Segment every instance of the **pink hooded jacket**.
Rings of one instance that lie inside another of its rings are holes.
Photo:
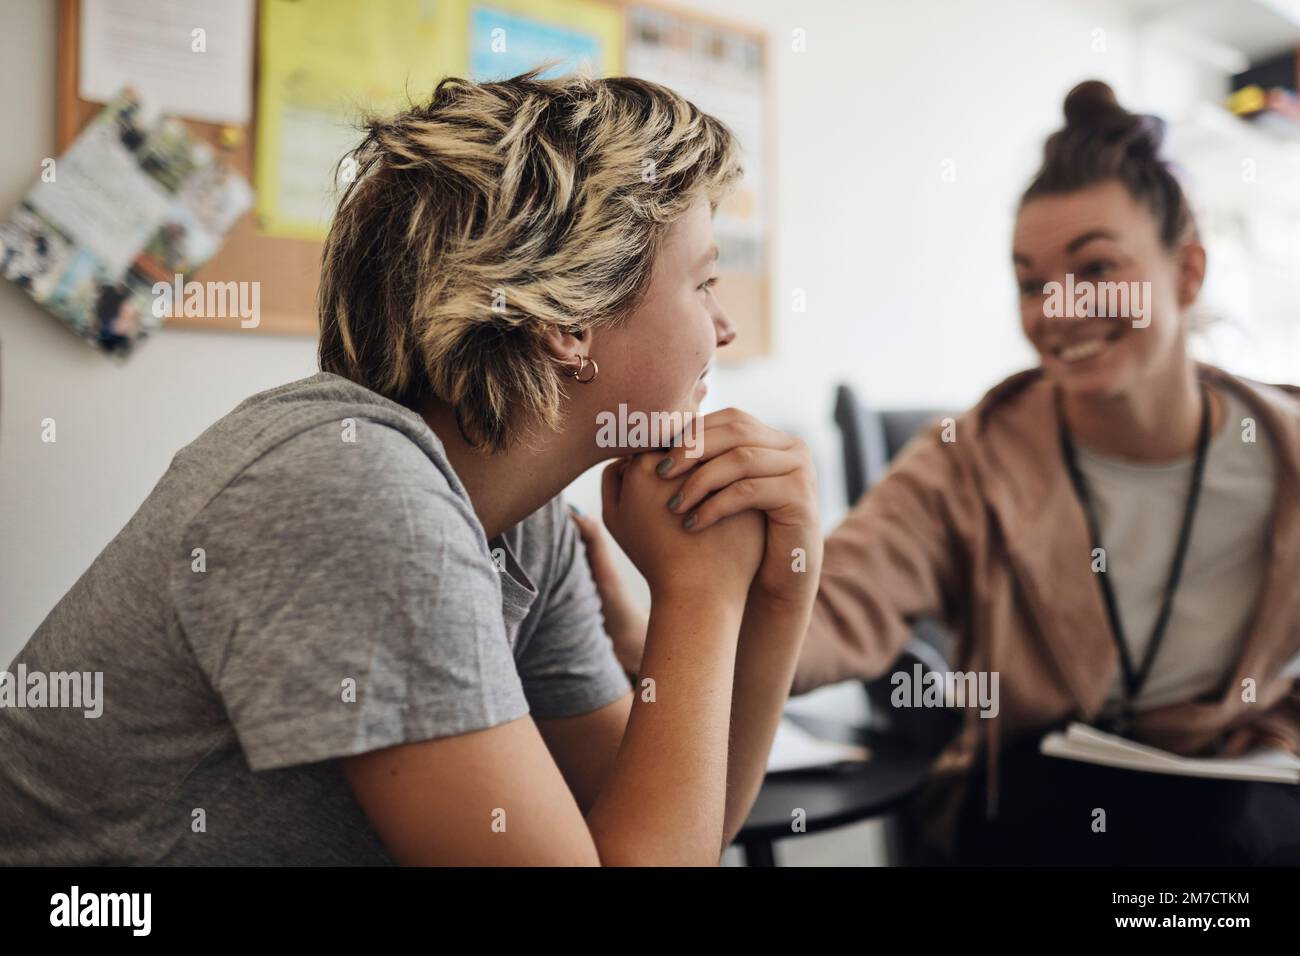
[[[885,479],[859,502],[827,542],[820,588],[791,692],[797,695],[831,682],[878,677],[888,670],[910,637],[910,619],[929,615],[948,621],[957,638],[952,670],[999,673],[998,716],[984,719],[967,707],[962,730],[939,756],[924,800],[933,837],[946,841],[965,787],[963,774],[988,755],[988,807],[996,807],[998,742],[1040,733],[1064,719],[1091,720],[1101,708],[1120,667],[1100,589],[1093,577],[1088,527],[1062,458],[1053,386],[1038,368],[1009,377],[957,420],[945,443],[942,422],[916,437],[901,452]],[[1201,378],[1239,394],[1276,447],[1278,467],[1270,562],[1248,638],[1223,695],[1207,702],[1183,702],[1139,714],[1133,734],[1155,746],[1187,754],[1216,749],[1230,731],[1250,723],[1269,728],[1300,754],[1300,689],[1279,671],[1300,652],[1300,388],[1258,384],[1201,364]],[[1246,703],[1240,690],[1246,677],[1256,680],[1256,700]]]

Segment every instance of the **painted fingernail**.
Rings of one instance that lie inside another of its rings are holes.
[[[682,497],[681,493],[677,493],[667,501],[667,506],[670,511],[676,511],[682,500]]]
[[[672,468],[673,460],[671,457],[665,457],[657,464],[656,469],[657,472],[661,477],[666,475],[668,471]]]
[[[579,516],[584,516],[585,514],[579,507],[571,503],[568,506],[573,513]]]
[[[692,528],[696,521],[697,515],[693,513],[687,517],[683,523],[684,529],[688,530]]]

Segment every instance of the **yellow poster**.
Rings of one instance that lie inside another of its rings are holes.
[[[260,68],[255,169],[258,226],[267,234],[311,240],[323,239],[343,184],[338,183],[339,160],[360,142],[359,121],[366,110],[393,111],[428,98],[439,80],[450,75],[486,80],[512,76],[544,63],[555,64],[551,74],[587,69],[594,75],[610,75],[622,69],[623,11],[618,5],[598,0],[352,0],[262,0],[260,30]]]

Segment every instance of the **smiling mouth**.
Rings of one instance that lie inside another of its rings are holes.
[[[1068,363],[1080,362],[1097,356],[1112,343],[1122,336],[1124,331],[1121,326],[1106,335],[1077,342],[1065,343],[1050,350],[1054,357],[1063,362]]]

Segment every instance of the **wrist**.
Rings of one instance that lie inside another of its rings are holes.
[[[650,614],[646,644],[648,649],[651,633],[667,622],[672,630],[680,632],[714,631],[729,636],[733,641],[737,639],[746,613],[746,602],[744,593],[733,594],[692,581],[652,590]]]
[[[679,579],[650,585],[652,607],[685,607],[716,606],[722,609],[743,612],[747,599],[746,591],[738,588],[729,588],[709,579]]]
[[[747,601],[747,609],[774,614],[800,614],[808,612],[816,601],[816,586],[799,587],[774,590],[767,588],[756,582]]]

